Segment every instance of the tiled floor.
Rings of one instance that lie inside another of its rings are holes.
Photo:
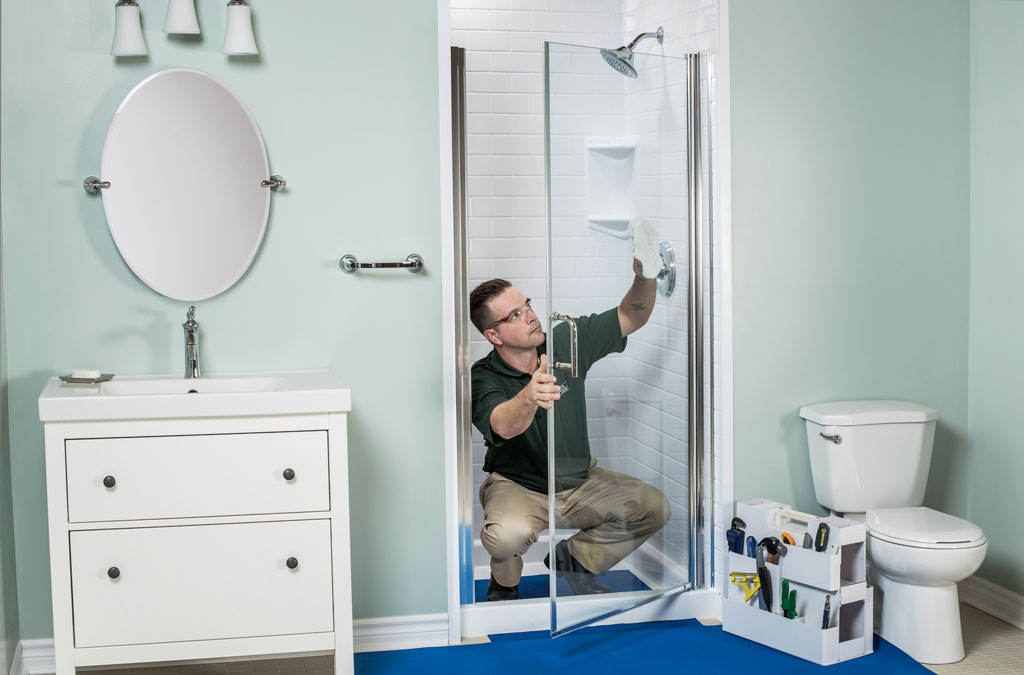
[[[1024,671],[1024,631],[991,616],[965,604],[960,604],[963,637],[966,655],[964,660],[954,664],[928,666],[932,671],[941,675],[1021,675]]]

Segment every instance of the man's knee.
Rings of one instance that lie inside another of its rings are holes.
[[[481,543],[491,556],[500,559],[523,555],[537,539],[537,534],[526,520],[517,519],[500,522],[490,522],[485,524],[481,532]]]
[[[656,507],[655,512],[656,522],[659,529],[667,523],[671,515],[671,506],[666,496],[661,491],[656,488],[651,488],[657,493],[656,500]]]
[[[670,503],[662,491],[652,485],[646,485],[642,492],[640,520],[644,521],[655,530],[661,529],[668,521],[671,515],[671,507]]]

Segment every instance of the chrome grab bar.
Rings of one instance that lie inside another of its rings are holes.
[[[403,262],[385,263],[361,263],[352,254],[347,254],[340,259],[339,264],[340,269],[346,273],[351,274],[360,269],[406,268],[412,273],[419,273],[424,267],[424,262],[422,257],[416,254],[410,254]]]
[[[577,328],[575,321],[571,316],[554,313],[551,316],[551,323],[559,320],[567,322],[570,327],[570,363],[554,362],[552,365],[553,369],[569,370],[571,379],[578,377],[578,351]]]
[[[832,442],[837,445],[841,444],[842,440],[840,435],[836,434],[837,435],[827,435],[822,432],[819,432],[819,435],[824,439]]]

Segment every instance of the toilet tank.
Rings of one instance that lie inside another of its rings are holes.
[[[838,513],[861,513],[871,509],[922,506],[929,471],[938,411],[911,402],[882,400],[863,400],[825,403],[806,406],[799,410],[806,423],[812,473],[817,502]]]

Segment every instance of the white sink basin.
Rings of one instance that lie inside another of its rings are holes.
[[[111,380],[97,384],[66,384],[56,377],[51,377],[39,398],[39,413],[41,421],[200,417],[345,412],[351,409],[351,391],[328,371],[286,371],[265,373],[209,375],[196,379],[186,379],[179,375],[116,376]]]
[[[149,395],[196,393],[233,393],[278,391],[287,380],[280,376],[214,376],[196,379],[185,379],[181,377],[163,376],[140,378],[117,378],[99,384],[100,394],[114,396]]]

